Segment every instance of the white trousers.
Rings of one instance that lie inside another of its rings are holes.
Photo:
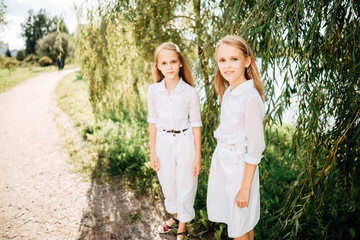
[[[195,217],[194,203],[197,186],[197,177],[193,179],[193,167],[195,159],[195,143],[193,133],[190,127],[187,131],[177,134],[167,133],[161,130],[157,131],[156,140],[156,153],[159,161],[160,169],[157,173],[165,199],[165,210],[171,214],[177,213],[177,217],[180,222],[189,222]]]

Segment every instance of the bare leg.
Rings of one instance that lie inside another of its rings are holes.
[[[254,229],[252,229],[252,230],[248,232],[249,238],[249,240],[254,240]]]
[[[177,219],[177,214],[173,214],[173,217],[169,219],[166,221],[165,222],[166,225],[171,228],[176,224],[176,221],[173,219]],[[158,229],[159,232],[167,231],[164,226],[163,224],[159,226]]]
[[[173,218],[170,218],[171,219],[169,219],[166,221],[169,226],[171,227],[175,225],[176,223],[174,219],[172,219],[174,218],[177,219],[177,213],[175,213],[174,215],[173,213]]]
[[[179,221],[179,225],[177,233],[184,233],[186,230],[186,223],[180,222]],[[181,240],[185,238],[185,236],[183,235],[177,235],[177,239]]]
[[[251,230],[247,233],[240,237],[236,238],[233,239],[236,240],[254,240],[254,231],[253,229]]]
[[[244,234],[243,236],[236,238],[233,239],[235,240],[249,240],[249,238],[248,233]]]

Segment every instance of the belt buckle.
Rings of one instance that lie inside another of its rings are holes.
[[[173,133],[173,137],[177,136],[176,135],[176,133]]]

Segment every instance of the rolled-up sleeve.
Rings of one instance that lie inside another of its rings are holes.
[[[154,85],[150,85],[147,92],[147,98],[148,112],[148,116],[147,121],[150,123],[156,124],[158,116],[155,108],[155,96],[154,91],[156,90],[154,87]]]
[[[189,119],[189,120],[191,127],[200,127],[202,126],[201,119],[200,106],[199,101],[199,97],[195,89],[193,89],[190,100]]]
[[[263,155],[262,154],[265,148],[264,131],[263,127],[264,109],[263,101],[261,100],[260,96],[256,95],[252,95],[248,99],[245,112],[245,131],[247,142],[247,152],[245,156],[245,162],[255,165],[259,164]]]

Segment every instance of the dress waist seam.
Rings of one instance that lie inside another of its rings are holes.
[[[246,154],[247,150],[247,148],[245,146],[237,144],[230,144],[219,141],[218,141],[217,145],[218,147],[226,149],[232,152],[235,152],[242,155],[242,154]]]

